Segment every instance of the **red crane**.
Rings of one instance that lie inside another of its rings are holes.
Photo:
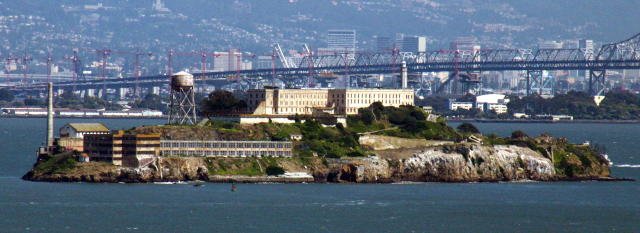
[[[11,65],[12,61],[16,66],[17,67],[20,63],[21,58],[17,56],[10,56],[5,59],[6,61],[5,70],[8,71],[10,70],[6,69]]]
[[[204,76],[205,71],[206,73],[206,69],[207,57],[210,55],[214,55],[214,53],[210,53],[206,52],[206,49],[203,49],[199,52],[188,52],[176,53],[172,51],[174,50],[170,50],[169,57],[169,66],[171,66],[171,56],[177,55],[180,56],[197,56],[201,57],[201,72]]]
[[[236,68],[235,66],[236,76],[233,78],[239,78],[240,76],[241,65],[242,57],[243,57],[242,53],[235,49],[230,49],[228,53],[226,54],[218,53],[214,53],[214,57],[227,56],[228,58],[228,66],[227,70],[230,71],[234,70],[233,63],[233,59],[235,56],[236,60]],[[274,70],[274,75],[275,73],[275,67],[273,68]],[[251,56],[254,57],[256,56]]]
[[[65,56],[64,59],[67,60],[71,61],[73,70],[72,74],[73,90],[75,91],[76,86],[76,82],[78,78],[78,75],[80,71],[81,61],[78,56],[78,48],[74,48],[73,51],[73,55],[71,56]]]
[[[397,73],[397,58],[399,54],[400,50],[395,46],[392,48],[388,49],[386,48],[382,50],[388,51],[391,53],[392,65],[392,73]]]
[[[35,59],[45,61],[46,65],[47,73],[47,83],[50,82],[51,82],[51,74],[52,76],[51,70],[54,59],[52,57],[50,52],[47,52],[47,57],[41,58],[37,58]]]
[[[25,84],[26,84],[28,76],[29,69],[29,65],[33,58],[25,53],[25,55],[21,58],[23,66],[23,76],[22,83]]]
[[[139,98],[139,78],[141,77],[140,58],[141,55],[146,56],[152,56],[152,52],[141,52],[138,48],[136,51],[130,52],[126,51],[122,52],[116,52],[114,53],[121,54],[125,54],[134,55],[134,69],[135,83],[134,96],[135,98]]]
[[[95,50],[96,53],[101,56],[101,77],[103,86],[102,91],[103,91],[102,95],[105,96],[106,94],[106,66],[109,54],[110,56],[112,52],[110,49],[106,48],[101,48],[103,49],[99,49]]]
[[[11,64],[11,61],[15,62],[16,66],[20,63],[22,65],[23,77],[21,81],[21,84],[26,84],[28,76],[29,67],[29,63],[33,60],[33,58],[25,53],[23,57],[15,56],[10,56],[6,58],[7,64]]]

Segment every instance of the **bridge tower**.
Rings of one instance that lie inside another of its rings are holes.
[[[589,95],[597,96],[604,95],[604,94],[606,87],[606,82],[605,78],[606,74],[606,70],[602,69],[604,70],[589,70],[588,91]]]
[[[171,124],[194,124],[197,122],[196,113],[195,94],[194,85],[194,79],[193,75],[183,71],[171,75],[170,84],[170,101],[168,123]]]
[[[526,83],[526,95],[529,96],[533,94],[532,91],[534,89],[538,89],[538,94],[542,96],[542,85],[543,79],[542,81],[543,72],[540,70],[527,70]]]

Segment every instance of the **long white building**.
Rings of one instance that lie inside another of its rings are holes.
[[[414,105],[414,91],[411,89],[252,89],[247,92],[246,100],[248,105],[248,111],[256,115],[309,115],[319,111],[337,115],[352,115],[358,113],[358,109],[367,107],[375,102],[379,102],[386,106],[391,106],[398,107],[402,105]]]

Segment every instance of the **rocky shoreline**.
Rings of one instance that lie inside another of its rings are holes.
[[[223,183],[366,183],[429,182],[482,182],[539,181],[547,182],[558,181],[630,181],[630,179],[616,178],[611,177],[608,166],[603,163],[591,163],[584,174],[561,174],[550,158],[529,148],[510,145],[485,146],[471,143],[461,143],[408,149],[404,148],[376,151],[375,156],[333,159],[315,157],[301,158],[215,158],[193,157],[161,157],[155,162],[144,168],[125,168],[97,162],[79,163],[74,167],[56,171],[39,169],[38,164],[22,178],[26,180],[53,182],[133,183],[200,181]],[[305,173],[311,176],[305,177],[268,176],[264,174],[245,175],[240,173],[257,164],[260,168],[272,163],[282,167],[288,172]]]

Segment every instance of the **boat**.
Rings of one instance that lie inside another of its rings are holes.
[[[231,190],[231,192],[233,192],[237,191],[237,187],[236,187],[235,183],[232,183]]]

